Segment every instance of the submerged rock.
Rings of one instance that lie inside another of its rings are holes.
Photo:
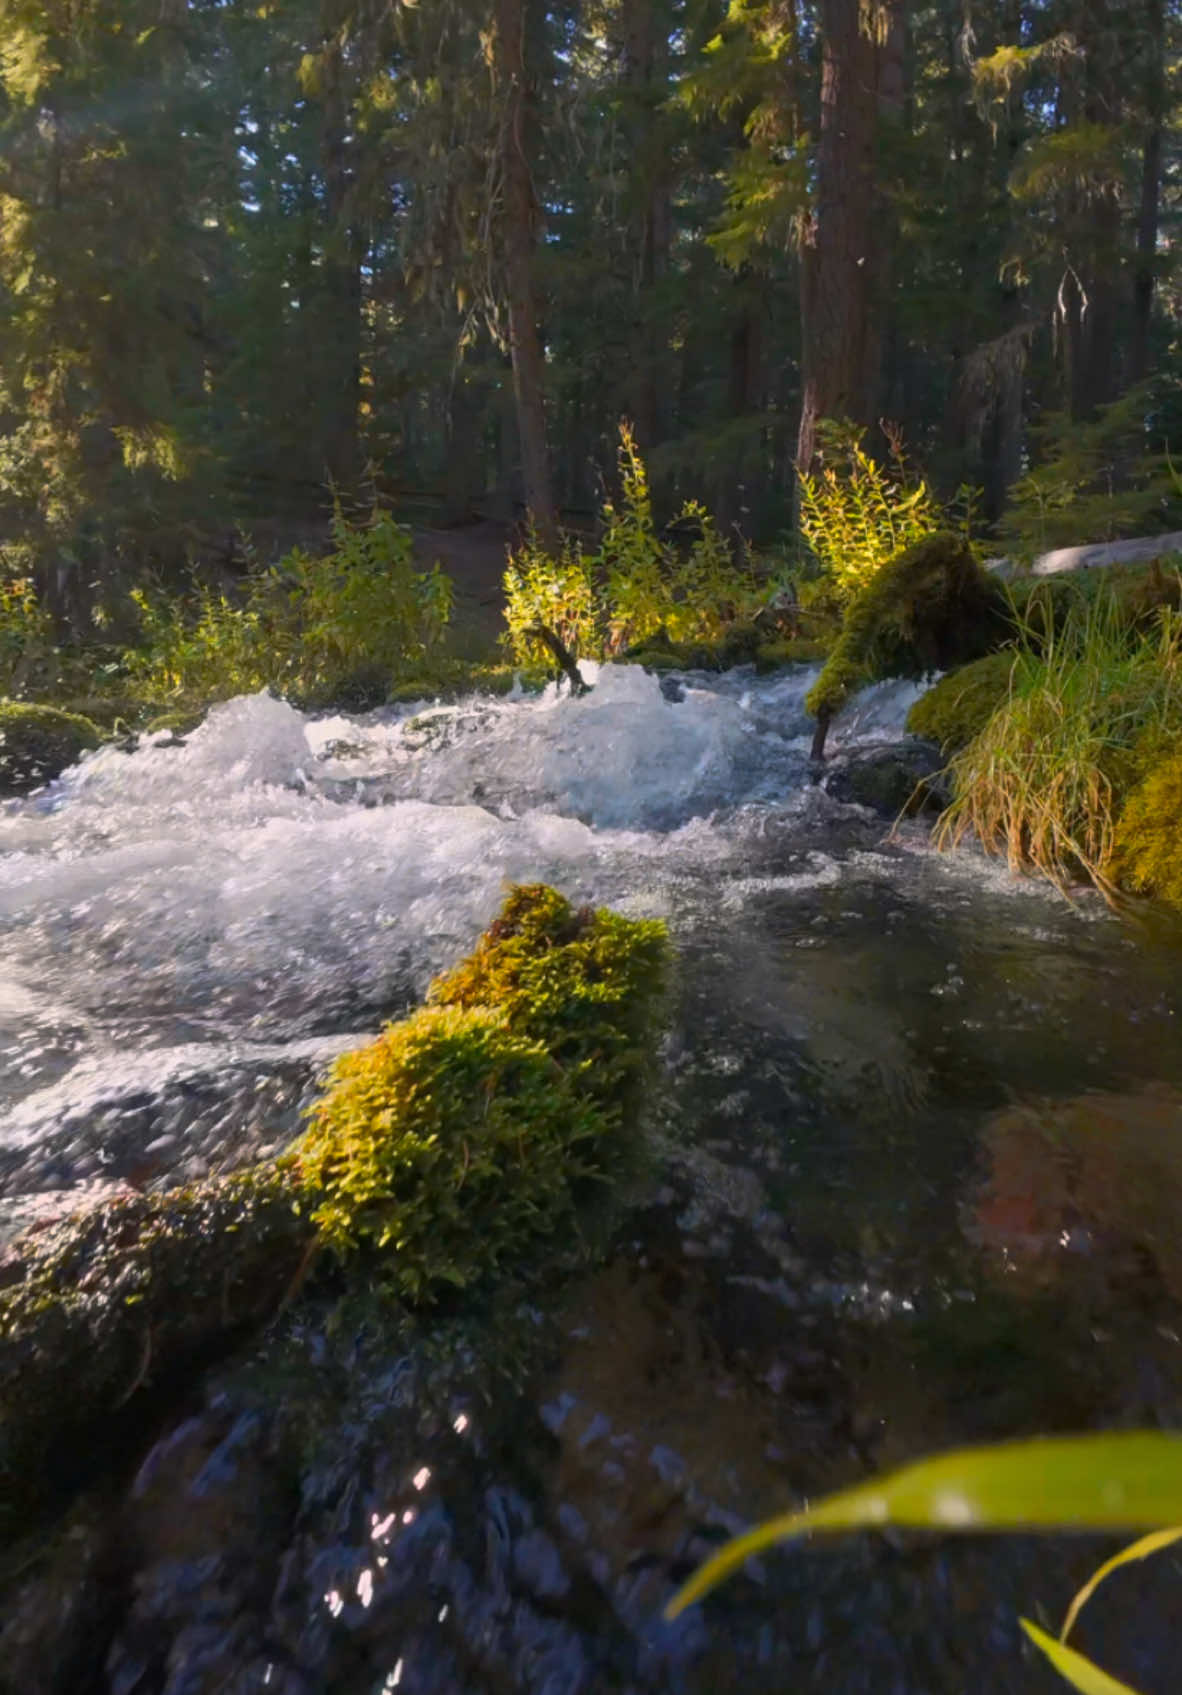
[[[917,741],[850,757],[826,772],[823,784],[826,793],[840,802],[859,804],[887,818],[941,810],[948,800],[945,785],[939,780],[944,762],[938,750],[929,742]]]

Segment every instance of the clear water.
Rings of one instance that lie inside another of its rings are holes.
[[[971,855],[936,857],[916,825],[897,833],[808,781],[807,674],[666,680],[606,667],[585,701],[559,696],[313,721],[264,696],[219,707],[183,746],[100,752],[41,795],[0,809],[0,1218],[11,1229],[66,1190],[222,1169],[290,1135],[326,1061],[411,1002],[496,911],[506,879],[545,878],[575,896],[667,918],[679,952],[678,993],[657,1127],[658,1165],[607,1266],[566,1292],[558,1348],[521,1394],[439,1411],[410,1365],[350,1355],[326,1449],[300,1473],[301,1502],[236,1522],[229,1500],[270,1502],[285,1405],[245,1408],[220,1390],[174,1439],[145,1490],[155,1516],[97,1688],[475,1691],[1015,1691],[1055,1686],[1021,1655],[1017,1611],[1060,1612],[1096,1548],[1041,1541],[888,1544],[879,1539],[772,1561],[672,1630],[657,1620],[676,1579],[725,1530],[883,1465],[959,1440],[1145,1420],[1179,1422],[1182,1253],[1174,1245],[1182,1183],[1178,951]],[[1148,1568],[1127,1586],[1119,1620],[1099,1607],[1088,1646],[1145,1691],[1169,1688],[1176,1598]],[[830,741],[838,760],[899,736],[913,690],[893,685],[864,696]],[[190,1523],[183,1551],[158,1533],[161,1513]],[[266,1580],[245,1582],[239,1560],[249,1547]]]

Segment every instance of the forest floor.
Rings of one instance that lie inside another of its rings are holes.
[[[479,523],[448,529],[415,528],[414,534],[415,553],[426,569],[437,560],[454,582],[455,600],[451,629],[454,651],[462,658],[482,657],[494,646],[502,630],[504,606],[503,577],[506,565],[506,551],[513,535],[512,525],[485,519]]]

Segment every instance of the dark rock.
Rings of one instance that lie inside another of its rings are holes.
[[[941,777],[944,762],[938,749],[931,743],[914,741],[853,755],[827,770],[822,784],[826,793],[840,802],[858,804],[888,818],[942,810],[949,798]]]

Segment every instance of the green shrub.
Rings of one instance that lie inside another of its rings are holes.
[[[519,662],[547,661],[550,655],[533,632],[540,624],[553,631],[576,658],[608,659],[659,638],[686,645],[718,642],[735,621],[749,621],[765,598],[752,570],[736,562],[709,513],[698,502],[686,502],[674,523],[693,534],[687,548],[678,549],[659,535],[654,522],[646,469],[628,425],[621,424],[619,465],[622,493],[620,501],[603,505],[601,545],[589,554],[576,539],[567,537],[557,560],[546,555],[533,535],[511,556],[505,576],[506,630],[503,641]]]
[[[98,746],[102,738],[98,728],[86,718],[41,705],[0,701],[0,794],[17,792],[49,782],[79,760],[83,753]]]
[[[1015,656],[1013,648],[1002,648],[944,677],[912,706],[906,722],[907,731],[939,743],[945,752],[955,752],[967,745],[982,731],[996,710],[1008,699]]]
[[[947,528],[946,516],[925,482],[908,473],[897,441],[893,441],[893,466],[889,470],[863,450],[861,433],[830,424],[823,434],[823,453],[835,462],[823,465],[815,474],[800,474],[800,529],[821,568],[824,585],[842,605],[863,589],[890,559],[924,537]]]
[[[0,697],[17,698],[50,680],[56,672],[56,650],[52,625],[48,613],[39,603],[32,582],[27,577],[5,574],[3,562],[0,558]]]
[[[1158,744],[1146,774],[1130,791],[1117,820],[1113,853],[1113,874],[1121,886],[1135,892],[1153,895],[1176,908],[1182,909],[1182,740]]]
[[[350,525],[338,512],[333,523],[333,552],[318,560],[296,548],[270,570],[253,572],[241,602],[203,588],[185,600],[137,591],[133,596],[141,616],[141,640],[123,654],[127,673],[142,696],[156,702],[177,698],[187,705],[204,704],[268,686],[307,704],[378,705],[407,671],[423,671],[441,652],[452,607],[452,583],[437,567],[426,573],[416,569],[410,532],[387,515],[377,513],[369,525]]]
[[[1005,855],[1011,868],[1034,867],[1062,886],[1082,876],[1110,895],[1117,819],[1125,795],[1142,773],[1138,745],[1182,731],[1182,625],[1166,611],[1155,633],[1131,636],[1116,598],[1106,595],[1081,603],[1063,631],[1044,644],[1019,643],[1015,648],[1010,695],[976,738],[955,757],[950,768],[956,796],[936,830],[939,845],[956,845],[971,831],[987,851]]]
[[[848,603],[840,637],[805,703],[809,712],[826,720],[840,711],[854,693],[871,682],[894,677],[919,677],[979,659],[1012,631],[1004,588],[983,571],[963,537],[942,531],[912,543],[883,565]]]

